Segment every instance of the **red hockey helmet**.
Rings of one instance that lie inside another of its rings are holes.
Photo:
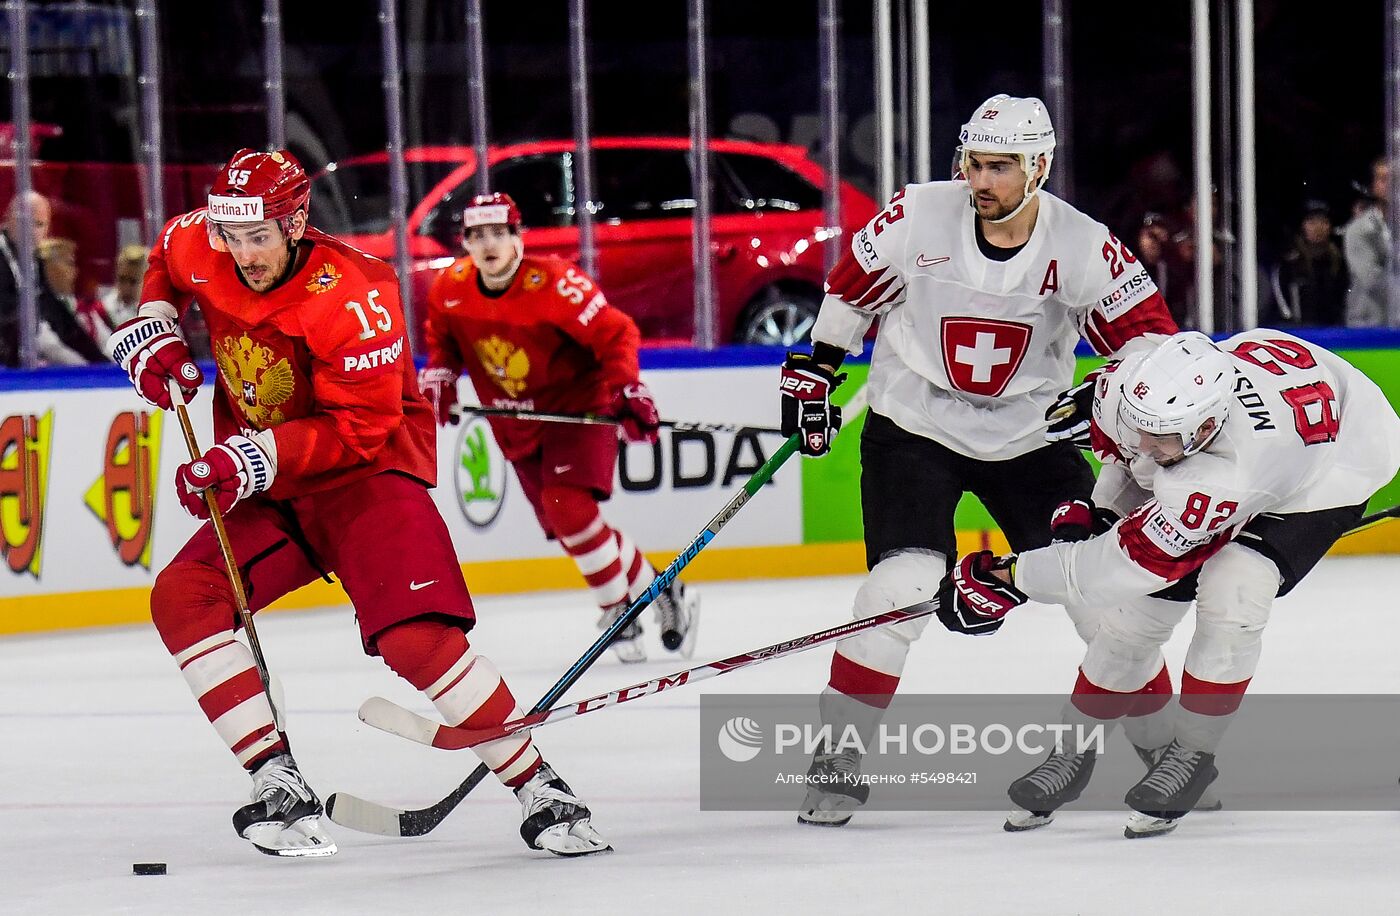
[[[299,210],[305,211],[309,208],[310,180],[301,163],[287,150],[265,152],[245,148],[240,150],[220,169],[208,195],[207,218],[214,223],[250,223],[268,220],[278,220],[285,235],[290,235],[290,219]]]
[[[516,230],[520,229],[522,222],[520,212],[516,204],[508,194],[497,192],[475,196],[464,210],[462,217],[462,227],[464,231],[476,226],[495,225],[504,225]]]

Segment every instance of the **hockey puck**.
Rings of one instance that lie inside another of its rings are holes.
[[[145,876],[163,876],[167,874],[167,864],[163,863],[134,863],[132,866],[132,871],[134,875]]]

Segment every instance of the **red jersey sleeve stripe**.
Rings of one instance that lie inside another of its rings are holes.
[[[1150,539],[1143,529],[1144,522],[1152,513],[1134,512],[1117,527],[1120,544],[1128,558],[1147,571],[1169,582],[1175,582],[1190,574],[1229,542],[1230,538],[1226,533],[1219,535],[1179,556],[1172,556]]]
[[[1091,326],[1098,334],[1105,348],[1101,348],[1098,341],[1089,340],[1101,354],[1106,356],[1116,352],[1129,340],[1150,333],[1169,335],[1175,334],[1179,329],[1171,316],[1166,303],[1160,292],[1155,292],[1120,316],[1110,321],[1103,314],[1097,306],[1090,312],[1090,320],[1086,324],[1086,331]]]

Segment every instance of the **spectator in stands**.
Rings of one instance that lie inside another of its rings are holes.
[[[1300,231],[1272,275],[1273,300],[1278,314],[1265,322],[1270,326],[1339,326],[1344,323],[1348,280],[1347,265],[1341,249],[1333,238],[1333,228],[1328,203],[1318,200],[1306,201]]]
[[[115,326],[135,317],[139,304],[141,285],[147,265],[148,252],[144,246],[133,244],[124,246],[118,254],[115,270],[115,285],[101,294],[101,302],[108,319]]]
[[[1389,276],[1391,265],[1391,236],[1386,219],[1389,190],[1389,164],[1385,158],[1378,158],[1372,164],[1368,198],[1343,231],[1343,248],[1351,284],[1346,298],[1346,325],[1350,327],[1366,327],[1383,326],[1391,323],[1389,311]]]
[[[1183,256],[1183,249],[1175,238],[1169,220],[1158,212],[1148,211],[1143,217],[1137,238],[1136,254],[1145,266],[1167,302],[1173,319],[1181,327],[1188,326],[1188,305],[1194,298],[1194,278],[1189,269],[1189,263]]]
[[[78,292],[78,248],[76,242],[62,238],[48,238],[39,247],[39,255],[43,268],[44,279],[50,289],[74,316],[87,334],[100,348],[117,325],[110,320],[99,299],[91,296],[81,296]]]
[[[35,340],[38,354],[47,362],[106,362],[105,354],[85,332],[71,311],[52,291],[45,280],[42,264],[38,260],[38,248],[48,235],[52,211],[47,199],[31,191],[28,197],[32,243],[35,249],[35,298],[38,323]],[[19,365],[20,247],[20,200],[16,198],[9,202],[0,231],[0,299],[0,366],[14,367]],[[69,351],[76,356],[72,359],[65,354]]]

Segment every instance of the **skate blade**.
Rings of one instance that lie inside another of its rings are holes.
[[[615,641],[610,645],[617,659],[625,664],[634,664],[646,661],[646,655],[641,643],[640,637],[625,641]]]
[[[251,825],[243,834],[259,852],[271,856],[293,858],[329,857],[338,853],[338,846],[320,826],[316,817],[299,821],[289,826],[271,823]]]
[[[798,823],[811,826],[834,828],[844,826],[852,820],[853,812],[808,810],[798,813],[797,817]]]
[[[682,657],[688,659],[692,658],[694,654],[697,634],[700,603],[699,595],[693,590],[687,590],[685,598],[685,608],[688,624],[686,632],[681,643],[674,651]]]
[[[1124,829],[1124,836],[1129,839],[1144,838],[1164,835],[1173,831],[1178,826],[1181,817],[1161,817],[1140,812],[1132,812]]]
[[[576,822],[556,824],[541,832],[535,842],[538,848],[564,858],[572,858],[611,852],[614,850],[586,820]]]
[[[807,802],[797,815],[798,822],[807,825],[825,827],[842,827],[850,821],[857,806],[854,800],[842,797],[812,799],[810,795]]]
[[[1007,817],[1002,829],[1007,832],[1023,832],[1046,826],[1054,820],[1054,812],[1038,813],[1018,808],[1012,811]]]

